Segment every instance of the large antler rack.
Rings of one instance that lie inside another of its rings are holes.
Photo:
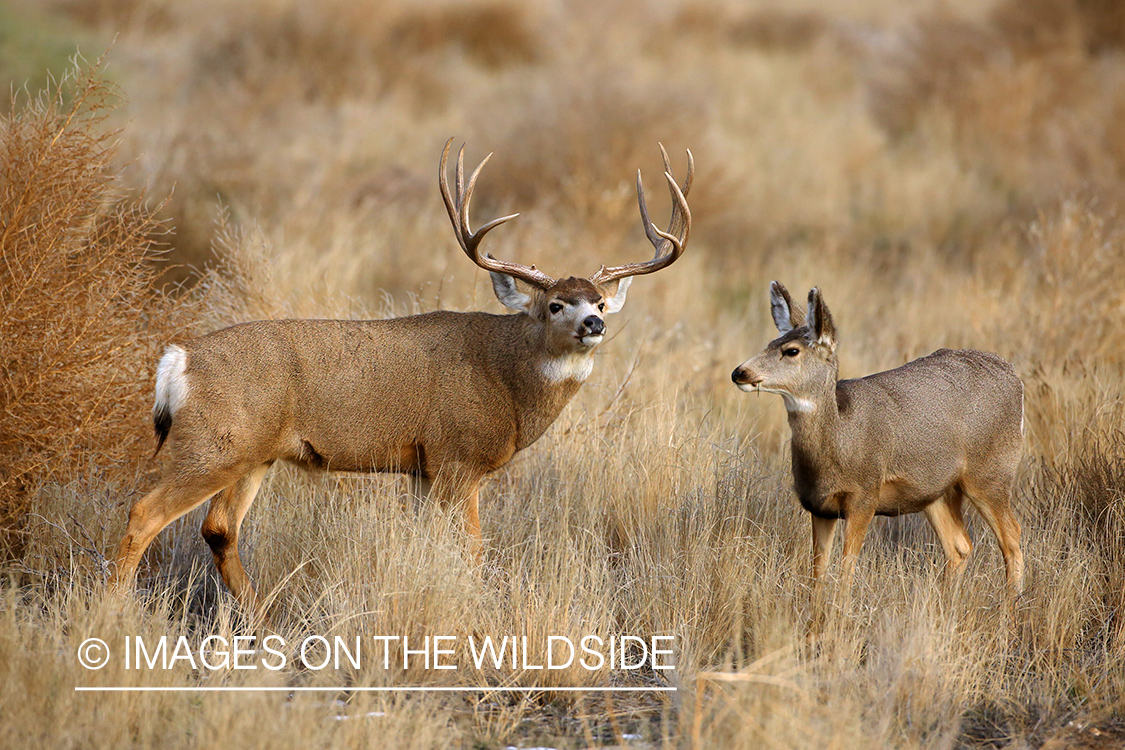
[[[619,278],[652,273],[661,270],[674,262],[682,255],[690,233],[691,217],[686,198],[692,185],[694,174],[694,163],[692,153],[687,149],[688,166],[686,179],[682,189],[676,183],[668,155],[661,143],[660,147],[665,169],[664,175],[668,183],[672,202],[672,211],[668,232],[663,232],[650,221],[645,200],[640,169],[637,174],[637,188],[639,208],[646,235],[654,246],[656,253],[651,261],[611,267],[602,266],[589,280],[596,284],[603,284]]]
[[[478,266],[488,271],[501,273],[514,277],[540,289],[547,289],[556,283],[553,278],[531,266],[497,260],[490,254],[486,253],[482,256],[479,249],[480,242],[486,233],[503,223],[515,218],[518,214],[493,219],[473,232],[469,223],[469,206],[476,181],[481,170],[491,157],[491,152],[474,170],[466,184],[464,180],[464,167],[463,163],[464,145],[459,150],[456,169],[455,196],[450,192],[447,176],[447,161],[453,137],[445,144],[440,163],[439,184],[443,199],[460,245],[471,260]]]

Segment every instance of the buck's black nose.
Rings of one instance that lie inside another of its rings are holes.
[[[601,318],[596,315],[589,315],[583,322],[583,326],[589,334],[604,334],[605,330],[604,323]]]
[[[731,375],[732,382],[736,384],[742,383],[741,367],[734,369]]]

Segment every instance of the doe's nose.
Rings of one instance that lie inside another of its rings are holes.
[[[590,314],[583,322],[583,326],[589,334],[604,334],[605,330],[605,326],[603,320],[596,315]]]
[[[733,371],[731,375],[732,383],[739,384],[744,382],[744,375],[742,372],[742,367],[740,366]]]

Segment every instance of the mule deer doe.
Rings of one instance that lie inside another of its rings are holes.
[[[632,276],[660,271],[682,256],[692,223],[686,199],[695,171],[689,150],[687,177],[682,189],[675,183],[666,151],[661,147],[673,208],[668,232],[662,232],[648,219],[640,173],[637,177],[638,202],[645,232],[656,251],[651,261],[601,268],[589,278],[554,279],[535,268],[498,260],[478,248],[485,234],[516,215],[496,218],[472,232],[469,223],[469,203],[485,158],[465,183],[462,147],[457,159],[455,194],[449,188],[446,171],[451,139],[441,155],[439,187],[459,244],[474,263],[489,272],[496,297],[517,315],[441,311],[389,320],[274,320],[235,325],[166,349],[157,369],[153,417],[158,451],[167,439],[174,456],[157,487],[133,505],[110,584],[117,592],[130,589],[141,557],[160,530],[215,495],[201,530],[224,581],[243,607],[257,611],[257,597],[238,554],[238,529],[268,469],[279,459],[317,470],[410,473],[441,505],[459,505],[478,560],[481,547],[478,508],[479,482],[541,436],[591,372],[593,352],[606,333],[602,315],[622,309]]]
[[[781,335],[757,355],[733,370],[732,379],[741,390],[776,393],[784,397],[791,434],[792,471],[799,502],[812,515],[813,575],[818,582],[828,563],[837,519],[846,519],[844,546],[844,586],[849,586],[858,554],[872,516],[923,512],[937,535],[947,557],[947,571],[960,573],[972,548],[961,511],[966,497],[994,532],[1005,562],[1008,584],[1016,593],[1022,590],[1021,528],[1010,504],[1022,442],[1023,386],[1010,364],[995,355],[972,350],[940,350],[894,369],[853,380],[837,380],[836,333],[831,314],[818,289],[809,291],[807,316],[795,307],[786,288],[774,280],[770,290],[772,317]]]

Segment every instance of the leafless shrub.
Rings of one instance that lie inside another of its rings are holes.
[[[688,34],[702,41],[722,43],[737,48],[747,48],[773,52],[797,53],[807,50],[821,39],[829,29],[829,24],[822,15],[812,12],[792,12],[769,8],[734,14],[728,9],[713,4],[691,3],[680,9],[669,26],[669,36]]]
[[[195,57],[195,87],[221,82],[235,85],[265,101],[336,100],[345,95],[371,87],[377,45],[381,42],[376,32],[379,19],[372,19],[353,6],[350,10],[341,2],[328,13],[321,7],[303,3],[285,3],[277,5],[254,4],[219,18],[200,41]]]
[[[197,63],[197,81],[229,81],[263,99],[277,101],[288,99],[333,102],[345,97],[412,89],[422,103],[444,102],[444,81],[431,69],[436,61],[447,55],[458,55],[487,70],[537,61],[544,47],[524,8],[514,3],[450,4],[421,7],[336,2],[325,4],[289,2],[273,5],[253,4],[240,12],[226,13],[202,41]]]
[[[404,11],[394,22],[385,36],[384,57],[402,58],[429,54],[449,48],[458,48],[471,60],[485,68],[496,69],[516,64],[535,62],[540,58],[542,43],[531,27],[524,5],[502,2],[487,2],[478,4],[415,8]]]
[[[1017,326],[1033,333],[1025,347],[1036,361],[1053,363],[1093,361],[1104,367],[1125,368],[1125,351],[1117,344],[1119,332],[1125,329],[1125,232],[1120,217],[1088,202],[1069,198],[1050,209],[1042,209],[1007,257],[1023,257],[1023,290],[1021,295],[1026,317]],[[1010,336],[1018,336],[1012,321],[1006,321]]]
[[[924,111],[934,101],[949,102],[948,106],[955,106],[974,70],[981,68],[990,58],[997,41],[994,33],[978,25],[945,15],[937,15],[926,20],[908,33],[873,72],[869,85],[869,108],[875,121],[892,136],[903,136],[915,127]]]
[[[1075,0],[1001,0],[993,9],[989,18],[989,24],[996,32],[998,42],[1017,59],[1036,58],[1060,54],[1068,55],[1083,50],[1083,30]]]
[[[657,143],[662,141],[675,161],[682,159],[681,143],[699,149],[700,133],[705,128],[706,104],[684,86],[661,81],[636,80],[620,69],[594,66],[582,70],[561,72],[552,87],[499,95],[489,106],[481,107],[475,129],[490,143],[504,144],[494,152],[492,172],[505,176],[488,190],[497,201],[509,206],[526,206],[528,201],[557,206],[587,219],[597,220],[607,190],[632,190],[637,169],[658,159]],[[649,168],[649,193],[663,193],[659,172]],[[698,198],[693,191],[692,206],[694,212]],[[624,204],[631,215],[636,206]]]
[[[1117,0],[1075,0],[1077,10],[1086,48],[1090,53],[1097,54],[1125,48],[1125,5]]]
[[[189,302],[160,295],[151,288],[160,251],[151,238],[161,230],[150,205],[130,199],[118,188],[113,167],[114,133],[105,126],[115,98],[94,67],[71,75],[52,90],[0,122],[0,355],[0,526],[11,549],[16,551],[31,492],[41,483],[90,466],[112,473],[145,454],[151,444],[150,427],[145,419],[149,372],[160,346],[190,326],[194,310]]]
[[[152,31],[163,31],[172,27],[174,20],[170,0],[48,0],[47,4],[61,11],[83,24],[90,26],[107,26],[115,30],[142,27]]]
[[[924,128],[948,131],[961,158],[1034,200],[1057,193],[1060,186],[1071,190],[1091,184],[1111,190],[1125,167],[1122,157],[1123,125],[1119,116],[1125,101],[1125,64],[1116,56],[1093,56],[1089,50],[1112,47],[1114,35],[1091,37],[1089,28],[1103,29],[1099,6],[1047,0],[1000,3],[984,22],[971,22],[940,13],[921,20],[873,67],[869,80],[869,109],[875,121],[892,137],[901,138]]]

